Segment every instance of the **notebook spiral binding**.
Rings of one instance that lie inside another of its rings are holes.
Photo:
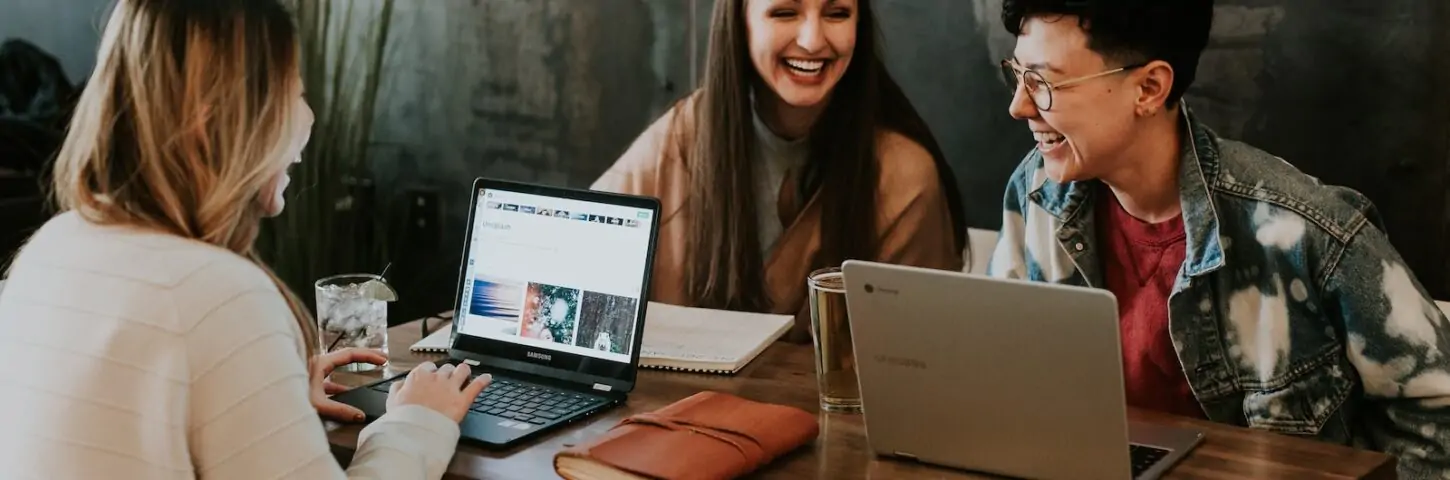
[[[437,327],[434,331],[430,332],[427,327],[429,320],[451,321],[454,318],[452,312],[447,312],[443,314],[426,317],[422,319],[423,337],[417,343],[410,347],[410,351],[418,353],[449,353],[449,342],[445,341],[439,346],[419,346],[435,334],[446,333],[451,341],[451,325],[446,325],[447,329],[442,326]]]
[[[690,373],[719,374],[732,375],[736,373],[735,371],[722,369],[689,368],[663,365],[648,364],[642,362],[639,367],[649,369],[667,371]]]

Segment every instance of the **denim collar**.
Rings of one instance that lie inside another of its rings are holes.
[[[1185,133],[1183,151],[1180,157],[1179,184],[1184,226],[1186,234],[1186,256],[1182,272],[1191,278],[1215,271],[1224,265],[1223,245],[1220,236],[1220,221],[1212,193],[1210,180],[1218,178],[1221,165],[1217,142],[1210,130],[1199,124],[1185,101],[1181,103],[1180,131]],[[1091,218],[1092,193],[1097,180],[1060,183],[1044,176],[1044,183],[1028,195],[1031,201],[1058,219],[1063,225],[1072,224],[1080,225]]]

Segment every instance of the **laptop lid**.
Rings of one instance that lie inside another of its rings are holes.
[[[1022,478],[1131,478],[1131,469],[1115,297],[1106,291],[1041,283],[995,279],[977,275],[855,261],[842,265],[869,445],[876,453],[909,457],[936,464]]]
[[[660,210],[657,199],[480,178],[474,182],[463,260],[460,269],[451,355],[489,366],[559,379],[602,391],[631,392],[636,380]]]

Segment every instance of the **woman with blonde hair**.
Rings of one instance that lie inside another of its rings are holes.
[[[325,375],[337,363],[383,360],[358,351],[318,358],[315,324],[297,299],[257,257],[253,247],[261,219],[281,213],[288,166],[299,161],[313,118],[302,96],[296,31],[288,12],[275,0],[119,0],[104,31],[96,69],[84,90],[54,170],[55,199],[62,212],[45,224],[15,259],[0,305],[0,355],[8,364],[0,378],[9,387],[0,404],[0,478],[344,478],[332,456],[318,412],[334,416],[345,413],[326,399]],[[389,413],[364,429],[348,476],[376,478],[441,478],[456,447],[459,421],[488,381],[487,374],[471,379],[469,368],[423,364],[390,392]]]

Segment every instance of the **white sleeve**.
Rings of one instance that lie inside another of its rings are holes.
[[[258,289],[239,294],[210,311],[185,337],[190,371],[188,437],[190,455],[197,478],[259,480],[288,478],[311,479],[441,479],[454,453],[460,430],[456,422],[437,412],[418,406],[397,408],[362,430],[352,465],[344,474],[332,455],[323,424],[310,402],[307,368],[298,353],[298,345],[289,310],[279,292],[268,289]]]

